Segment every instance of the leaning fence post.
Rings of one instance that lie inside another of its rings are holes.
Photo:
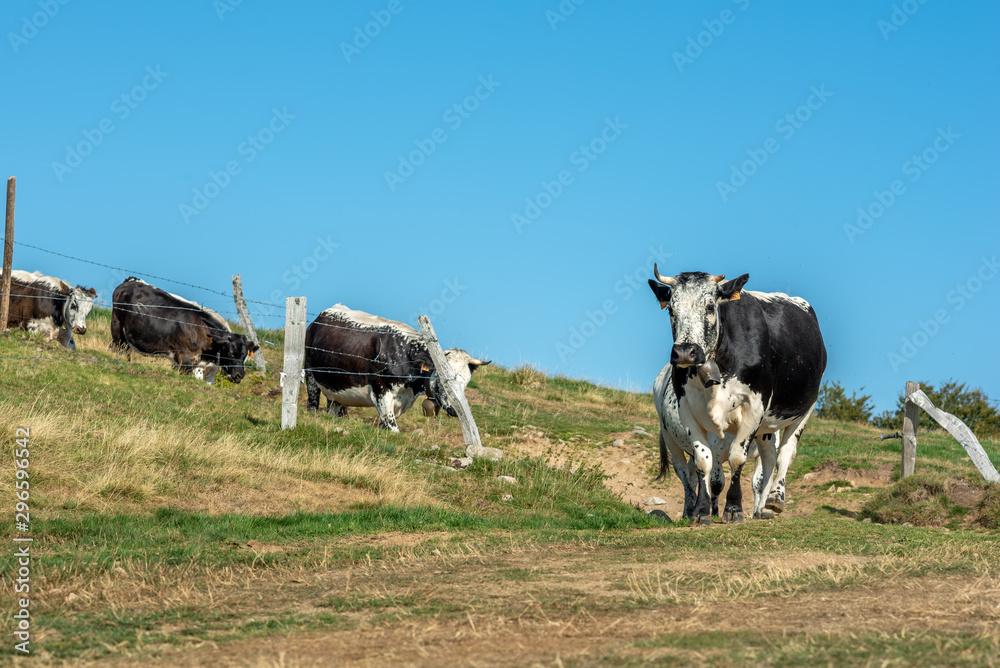
[[[12,176],[8,178],[7,189],[4,245],[2,271],[0,275],[0,332],[6,331],[9,314],[9,300],[11,288],[12,257],[13,251],[15,197],[16,183],[16,177]]]
[[[300,377],[303,367],[306,324],[306,297],[286,297],[286,316],[284,350],[284,368],[282,374],[282,412],[281,429],[293,429],[297,423],[298,400],[300,385]]]
[[[474,457],[483,450],[479,432],[472,415],[471,410],[462,390],[457,385],[457,381],[437,338],[428,316],[421,314],[418,318],[418,324],[425,340],[437,374],[441,377],[449,403],[456,408],[466,446],[466,457]]]
[[[907,380],[905,388],[905,401],[902,436],[902,449],[901,478],[911,475],[915,472],[916,443],[916,433],[919,415],[919,407],[907,398],[920,388],[919,383]]]
[[[242,288],[241,275],[237,274],[232,276],[233,282],[233,295],[239,318],[248,338],[259,350],[254,356],[257,369],[266,374],[266,364],[263,353],[263,349],[259,344],[258,338],[247,308]]]

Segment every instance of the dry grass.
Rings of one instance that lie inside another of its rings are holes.
[[[120,412],[36,404],[27,411],[0,399],[0,413],[13,418],[0,425],[0,440],[12,442],[17,425],[31,426],[31,465],[44,482],[32,496],[40,504],[105,511],[132,510],[135,503],[147,507],[167,506],[218,513],[236,511],[252,514],[290,512],[307,504],[310,510],[341,510],[353,503],[409,505],[429,502],[429,483],[410,475],[397,459],[365,450],[355,454],[335,449],[276,447],[252,442],[237,434],[209,435],[194,427],[157,425],[136,417],[128,418],[130,406],[122,406]],[[13,481],[12,467],[0,470],[0,485]]]

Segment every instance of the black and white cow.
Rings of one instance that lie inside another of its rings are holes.
[[[87,329],[86,318],[92,308],[96,292],[93,288],[71,287],[59,278],[43,275],[38,271],[32,273],[15,269],[11,274],[11,292],[7,327],[39,332],[43,334],[50,340],[58,339],[66,348],[76,350],[72,334],[84,335]]]
[[[164,291],[137,278],[130,277],[114,289],[111,326],[112,346],[127,353],[133,350],[145,355],[169,357],[182,373],[193,373],[211,383],[221,367],[229,381],[239,383],[245,375],[244,361],[259,349],[243,335],[233,333],[228,324],[219,314],[194,302]]]
[[[653,386],[661,425],[661,474],[668,454],[673,460],[673,467],[685,487],[685,512],[697,523],[710,524],[711,497],[718,497],[724,484],[720,460],[727,451],[731,474],[723,520],[738,522],[743,520],[741,473],[746,460],[756,449],[760,458],[753,477],[754,517],[768,516],[766,511],[781,512],[784,507],[786,470],[795,454],[801,433],[812,412],[826,364],[826,351],[815,313],[805,300],[780,293],[764,293],[742,290],[750,275],[725,282],[724,277],[689,271],[674,277],[662,277],[654,264],[655,280],[648,281],[662,308],[669,309],[673,341],[670,362],[661,372]],[[682,453],[691,454],[693,464],[685,465]],[[703,372],[706,365],[712,365],[714,373]],[[691,478],[698,475],[697,490]],[[780,442],[774,437],[780,429]]]
[[[408,325],[376,316],[338,304],[319,314],[306,330],[305,369],[308,398],[307,409],[312,412],[319,409],[320,394],[327,396],[327,411],[339,416],[345,407],[376,407],[380,426],[398,432],[397,417],[413,406],[417,396],[422,393],[452,416],[457,416],[455,408],[450,405],[421,334]],[[491,363],[473,358],[465,350],[449,349],[444,352],[454,375],[464,390],[476,368]]]

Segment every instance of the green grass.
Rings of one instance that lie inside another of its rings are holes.
[[[855,473],[899,471],[899,441],[876,441],[873,427],[812,419],[788,476],[792,484],[811,471],[840,467],[830,482],[806,486],[826,503],[829,485],[846,488],[837,497],[872,494],[855,522],[831,504],[809,516],[691,530],[682,522],[662,523],[618,499],[605,486],[597,450],[639,424],[656,434],[652,396],[605,388],[523,367],[509,371],[494,365],[477,371],[467,392],[485,444],[509,453],[498,462],[478,459],[465,472],[444,468],[464,450],[457,421],[407,412],[396,435],[372,427],[370,410],[339,420],[300,409],[297,429],[281,431],[277,375],[284,332],[266,332],[269,375],[210,386],[147,358],[135,357],[131,366],[106,350],[110,312],[94,310],[87,337],[75,354],[21,331],[0,337],[0,367],[6,380],[0,402],[0,438],[10,444],[17,426],[31,425],[31,499],[39,630],[51,657],[97,659],[126,651],[148,658],[198,643],[287,636],[307,630],[394,629],[417,620],[445,624],[483,613],[504,620],[577,620],[604,615],[603,625],[656,608],[681,613],[695,601],[705,605],[783,603],[788,597],[865,591],[893,578],[964,578],[994,587],[1000,577],[1000,494],[997,486],[982,485],[960,446],[944,433],[918,433],[917,475],[883,489],[849,482]],[[997,649],[995,634],[921,632],[909,637],[859,628],[851,640],[806,627],[781,638],[739,630],[723,635],[661,631],[590,660],[564,660],[564,665],[634,665],[655,654],[687,663],[907,663],[979,663]],[[555,470],[539,458],[511,456],[512,447],[529,426],[571,455],[565,470]],[[963,506],[948,495],[957,480],[983,489],[982,502]],[[15,564],[10,550],[0,553],[0,571],[9,573]],[[1000,462],[997,442],[982,442],[993,461]],[[0,468],[0,485],[13,485],[12,469]],[[6,596],[0,614],[12,613],[12,596]],[[656,437],[639,441],[655,454]],[[517,478],[514,486],[497,482],[498,475]]]

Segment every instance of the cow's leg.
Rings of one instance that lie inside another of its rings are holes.
[[[396,422],[394,409],[395,405],[395,398],[391,392],[386,392],[380,396],[374,397],[374,404],[379,416],[379,427],[398,433],[399,429]]]
[[[117,312],[113,311],[110,326],[112,342],[109,346],[112,352],[125,355],[127,360],[131,361],[130,348],[125,337],[122,324],[118,316]]]
[[[192,374],[201,357],[181,352],[175,352],[173,358],[175,365],[181,373],[188,374]]]
[[[326,408],[326,412],[333,415],[335,417],[343,417],[347,415],[347,407],[335,401],[333,401],[328,398]]]
[[[725,476],[722,467],[722,458],[713,454],[713,464],[710,477],[711,508],[713,517],[718,517],[719,513],[718,506],[719,498],[725,486]]]
[[[769,519],[774,517],[773,512],[766,509],[764,505],[771,483],[772,476],[774,472],[776,456],[775,440],[773,436],[766,438],[761,437],[756,440],[759,456],[752,479],[752,486],[754,494],[754,518]]]
[[[725,511],[723,517],[724,521],[735,523],[741,523],[744,518],[741,480],[742,472],[748,457],[755,436],[753,432],[747,433],[753,424],[744,419],[738,427],[729,451],[729,463],[731,474],[730,483],[727,495]]]
[[[321,389],[311,370],[306,370],[305,375],[305,382],[307,390],[307,412],[317,412],[319,408]],[[328,398],[327,410],[329,411],[330,402]]]
[[[774,475],[774,479],[764,507],[778,514],[783,511],[786,496],[785,479],[789,467],[797,451],[797,445],[805,426],[812,412],[812,407],[809,412],[799,420],[785,428],[782,432],[781,440],[777,452],[777,468]]]
[[[709,493],[713,463],[713,453],[708,444],[708,438],[706,432],[696,429],[692,429],[692,447],[694,454],[695,465],[698,475],[698,483],[696,501],[692,517],[692,525],[711,525],[711,502]]]
[[[752,396],[744,400],[741,409],[741,417],[734,434],[729,453],[729,462],[731,474],[730,484],[727,496],[726,508],[723,519],[735,523],[741,522],[743,518],[741,475],[757,430],[760,426],[764,411],[759,398]]]
[[[660,433],[660,474],[657,480],[664,480],[668,462],[671,464],[684,489],[684,499],[683,518],[691,518],[695,506],[696,496],[695,488],[692,484],[693,475],[693,467],[691,467],[691,475],[689,475],[689,463],[685,461],[684,452],[669,433],[661,428]],[[694,460],[692,456],[690,464],[693,464]]]

